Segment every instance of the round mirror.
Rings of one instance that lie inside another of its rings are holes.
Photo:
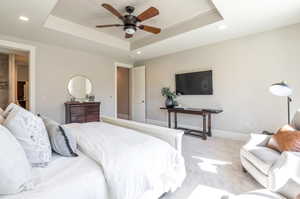
[[[73,97],[77,99],[82,99],[86,98],[86,95],[90,95],[92,91],[92,85],[91,81],[87,78],[83,76],[74,76],[69,80],[68,87],[69,94]]]

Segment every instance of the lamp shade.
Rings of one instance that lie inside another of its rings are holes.
[[[271,85],[269,89],[269,90],[273,95],[280,96],[290,96],[292,93],[292,89],[284,82],[279,82],[281,83],[276,83]]]

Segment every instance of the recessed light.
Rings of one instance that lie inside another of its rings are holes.
[[[218,28],[220,30],[224,30],[228,28],[228,26],[224,24],[223,25],[219,25]]]
[[[19,20],[25,21],[29,21],[29,18],[25,16],[21,16],[20,15]]]
[[[141,51],[137,51],[137,54],[141,54],[142,52]]]

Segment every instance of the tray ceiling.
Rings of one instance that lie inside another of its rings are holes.
[[[137,9],[133,13],[137,15],[151,6],[157,7],[160,11],[160,15],[144,22],[144,24],[155,26],[162,28],[163,30],[182,22],[187,21],[198,15],[203,14],[216,8],[213,5],[210,0],[191,0],[187,1],[177,0],[128,0],[112,0],[108,1],[102,0],[59,0],[51,14],[55,16],[93,29],[110,35],[120,39],[126,40],[124,37],[124,33],[121,27],[98,29],[95,28],[96,25],[120,23],[117,17],[111,15],[108,11],[101,7],[101,3],[108,3],[112,5],[125,15],[125,7],[129,5],[133,6]],[[142,31],[138,31],[134,36],[134,38],[129,40],[130,41],[137,40],[153,34]]]
[[[191,0],[187,1],[179,0],[107,0],[106,3],[110,3],[123,12],[125,6],[132,5],[137,7],[137,14],[150,6],[154,6],[160,9],[161,14],[144,24],[155,25],[163,28],[162,33],[154,36],[148,33],[139,32],[134,39],[125,40],[122,31],[117,29],[97,30],[93,25],[118,22],[118,20],[101,7],[103,0],[28,0],[24,1],[16,0],[2,0],[0,10],[0,27],[0,37],[5,40],[17,41],[34,44],[38,42],[86,51],[94,54],[113,57],[117,61],[131,63],[165,55],[247,35],[271,30],[300,22],[300,0],[211,0],[213,4],[208,0]],[[17,20],[21,15],[30,18],[27,22]],[[219,29],[225,25],[226,29]]]

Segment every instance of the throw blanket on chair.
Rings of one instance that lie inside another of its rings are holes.
[[[183,156],[167,143],[154,137],[140,133],[136,131],[102,122],[94,122],[96,123],[74,124],[65,125],[65,129],[70,131],[77,136],[78,143],[80,150],[98,163],[102,167],[110,192],[112,199],[158,199],[163,193],[176,190],[182,183],[186,175]]]

